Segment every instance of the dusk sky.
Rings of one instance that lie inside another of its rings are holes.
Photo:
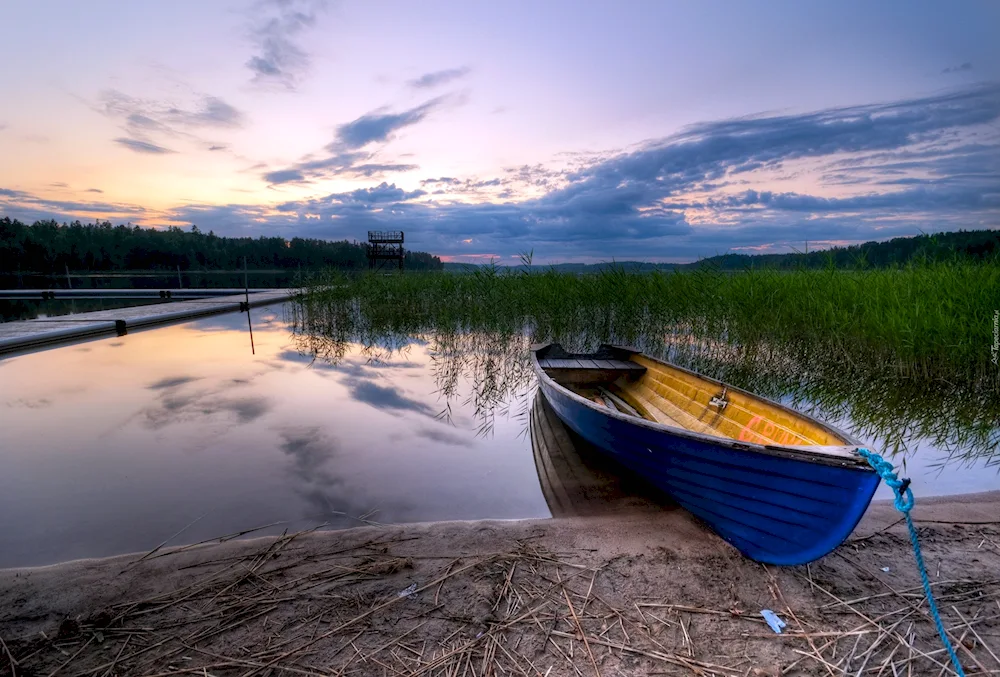
[[[1000,2],[605,2],[345,2],[302,0],[136,2],[132,0],[3,0],[0,6],[4,56],[0,79],[0,216],[190,227],[232,236],[272,235],[364,240],[368,229],[405,229],[408,247],[460,261],[513,257],[533,248],[536,262],[630,260],[678,262],[728,252],[778,252],[941,231],[1000,227]]]

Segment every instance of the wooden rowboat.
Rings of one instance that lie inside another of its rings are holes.
[[[824,423],[766,399],[626,348],[606,346],[591,354],[570,354],[555,343],[532,348],[532,358],[542,392],[557,416],[573,431],[665,492],[748,557],[761,562],[784,565],[804,564],[829,553],[850,534],[868,507],[880,478],[857,452],[860,442]]]

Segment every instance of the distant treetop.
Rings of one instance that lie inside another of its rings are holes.
[[[740,270],[752,267],[765,267],[782,269],[835,267],[840,268],[888,267],[921,261],[939,261],[958,258],[987,261],[1000,261],[1000,230],[973,230],[952,232],[896,238],[880,242],[872,241],[847,247],[836,247],[817,251],[796,253],[752,255],[729,253],[704,259],[690,265],[702,267],[714,267],[726,270]]]
[[[17,271],[47,273],[62,272],[65,267],[75,271],[160,270],[232,270],[242,267],[244,256],[250,268],[261,269],[327,268],[364,269],[368,266],[364,243],[298,238],[287,240],[281,237],[238,238],[220,237],[211,232],[206,234],[193,225],[189,232],[177,227],[156,229],[99,222],[85,225],[77,221],[67,224],[50,221],[38,221],[30,225],[6,217],[0,219],[0,272]],[[427,253],[406,251],[406,270],[440,270],[443,266],[440,258]]]

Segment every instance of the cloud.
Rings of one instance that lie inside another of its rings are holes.
[[[1000,129],[1000,84],[989,84],[888,103],[704,122],[618,152],[573,156],[566,169],[536,165],[506,169],[500,178],[429,177],[415,185],[380,180],[363,189],[319,195],[273,205],[188,205],[167,211],[164,218],[231,235],[254,236],[276,234],[335,239],[358,239],[367,229],[406,230],[408,247],[441,255],[510,255],[533,247],[539,260],[688,259],[748,247],[785,250],[804,241],[867,241],[926,232],[994,227],[1000,220]],[[306,160],[271,178],[305,181],[328,172],[354,172],[366,164],[381,164],[362,149],[342,150],[335,156]],[[0,193],[0,205],[40,205],[35,197],[10,189]],[[445,196],[424,192],[431,189],[447,190]]]
[[[988,130],[1000,117],[1000,87],[991,85],[885,104],[837,108],[795,115],[761,116],[702,123],[626,151],[585,158],[566,174],[544,167],[520,167],[506,173],[521,185],[539,185],[546,190],[540,196],[515,202],[445,203],[404,200],[368,204],[347,199],[343,193],[280,205],[281,214],[298,217],[297,229],[316,237],[348,237],[367,228],[406,229],[411,246],[443,254],[462,254],[469,238],[485,253],[509,254],[530,246],[537,252],[552,251],[564,256],[611,258],[646,256],[688,258],[752,244],[801,242],[802,238],[860,240],[995,223],[998,214],[996,177],[1000,168],[1000,139]],[[818,175],[859,173],[872,185],[885,184],[878,192],[847,197],[732,187],[790,173],[789,168]],[[504,186],[504,180],[476,180],[443,177],[425,179],[421,184],[457,190]],[[971,144],[966,137],[975,131],[977,142]]]
[[[256,51],[245,64],[253,74],[253,83],[277,85],[289,90],[294,89],[309,67],[311,60],[309,55],[296,41],[303,32],[315,26],[319,16],[327,7],[327,0],[263,0],[254,5],[252,11],[254,22],[250,37]]]
[[[294,182],[300,182],[305,180],[305,176],[300,170],[292,169],[287,170],[279,170],[268,172],[263,175],[264,180],[271,184],[280,184]]]
[[[424,120],[431,112],[445,104],[450,98],[442,95],[413,108],[399,112],[387,112],[383,109],[370,112],[336,128],[335,137],[323,150],[325,155],[317,159],[304,159],[290,167],[265,172],[261,177],[271,185],[295,182],[304,182],[314,179],[334,176],[369,177],[412,171],[418,168],[415,164],[378,160],[378,150],[362,150],[367,146],[387,143],[400,130]]]
[[[136,139],[122,137],[114,139],[114,142],[119,144],[135,152],[145,154],[168,154],[176,152],[167,148],[148,142]]]
[[[419,89],[428,89],[443,85],[466,76],[471,70],[467,67],[456,68],[438,71],[425,74],[418,78],[409,81],[408,83],[411,87]]]
[[[406,191],[393,184],[383,182],[377,186],[346,192],[330,194],[324,197],[305,202],[299,201],[288,202],[277,205],[276,209],[281,212],[296,212],[300,210],[313,211],[324,215],[329,214],[361,216],[370,210],[387,206],[392,210],[403,209],[403,203],[427,195],[425,190]]]
[[[632,191],[645,197],[666,197],[702,184],[762,169],[773,169],[795,160],[835,156],[839,154],[884,151],[937,140],[956,129],[988,124],[1000,118],[1000,86],[995,85],[889,104],[836,108],[807,114],[733,119],[694,125],[679,134],[646,145],[634,151],[598,161],[570,176],[571,185],[551,197],[568,200],[574,195],[586,195],[611,189],[615,194]]]
[[[973,71],[973,66],[971,62],[965,62],[958,66],[945,68],[941,72],[941,74],[946,74]]]
[[[482,180],[473,178],[462,181],[456,179],[452,179],[448,181],[438,180],[422,181],[422,183],[448,185],[446,192],[453,193],[475,193],[484,188],[500,187],[514,181],[508,178],[503,179],[497,178]]]
[[[395,202],[411,200],[426,194],[422,189],[408,192],[396,187],[396,185],[382,182],[379,186],[365,189],[359,189],[350,192],[331,195],[330,199],[345,203],[351,202],[369,205],[378,203]]]
[[[133,220],[138,220],[147,215],[149,211],[143,206],[126,203],[117,203],[94,201],[57,200],[40,197],[24,191],[0,188],[0,214],[28,222],[44,219],[66,220],[68,218],[87,218],[102,217]]]
[[[537,164],[535,165],[524,165],[517,167],[509,167],[504,170],[512,180],[526,186],[531,186],[546,189],[551,188],[564,178],[565,173]]]
[[[219,235],[244,236],[254,231],[260,224],[268,222],[267,215],[271,210],[264,206],[231,204],[213,205],[194,205],[181,206],[167,211],[164,216],[172,222],[196,224],[204,230],[215,230]],[[274,227],[268,231],[273,234],[282,229],[282,224],[271,222]]]
[[[232,129],[241,127],[245,122],[245,114],[219,97],[199,95],[189,108],[161,101],[141,99],[127,95],[117,90],[109,89],[100,94],[98,112],[122,123],[126,136],[114,141],[138,153],[159,154],[175,152],[163,146],[157,137],[179,138],[198,141],[197,131],[203,129]]]
[[[347,172],[356,177],[364,177],[369,178],[395,172],[402,173],[418,169],[419,165],[402,163],[367,163],[357,164],[349,167]]]
[[[414,108],[397,113],[374,112],[362,116],[351,122],[338,126],[335,141],[328,145],[327,149],[334,152],[361,148],[373,142],[386,142],[394,132],[422,121],[430,112],[441,105],[447,97],[441,96],[426,102]]]
[[[211,96],[207,96],[202,100],[199,108],[189,111],[177,108],[171,108],[166,111],[165,118],[169,123],[187,126],[197,126],[226,127],[230,128],[242,126],[244,119],[243,113],[220,98]]]
[[[100,105],[97,110],[109,118],[124,120],[127,129],[134,133],[151,133],[156,132],[176,135],[187,129],[196,128],[239,128],[245,123],[245,114],[219,97],[204,95],[199,95],[190,109],[162,101],[141,99],[127,95],[118,90],[110,89],[102,92],[99,97]]]
[[[103,194],[104,191],[100,189],[94,188],[90,188],[85,190],[85,192]]]
[[[1000,192],[984,193],[977,188],[958,190],[923,185],[910,189],[878,194],[869,194],[845,198],[831,198],[793,193],[760,192],[751,190],[719,200],[710,200],[705,204],[713,208],[764,207],[774,210],[815,214],[877,210],[885,214],[895,211],[910,211],[919,210],[927,212],[962,210],[1000,210]]]

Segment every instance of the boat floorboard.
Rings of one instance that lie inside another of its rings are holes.
[[[654,420],[655,422],[670,426],[683,428],[683,425],[647,399],[633,391],[622,393],[626,395],[626,402],[629,398],[634,400],[641,405],[642,411]]]
[[[672,402],[644,385],[637,383],[626,385],[625,392],[641,401],[652,412],[657,412],[671,421],[666,425],[671,425],[695,432],[722,437],[718,430],[701,421]]]

